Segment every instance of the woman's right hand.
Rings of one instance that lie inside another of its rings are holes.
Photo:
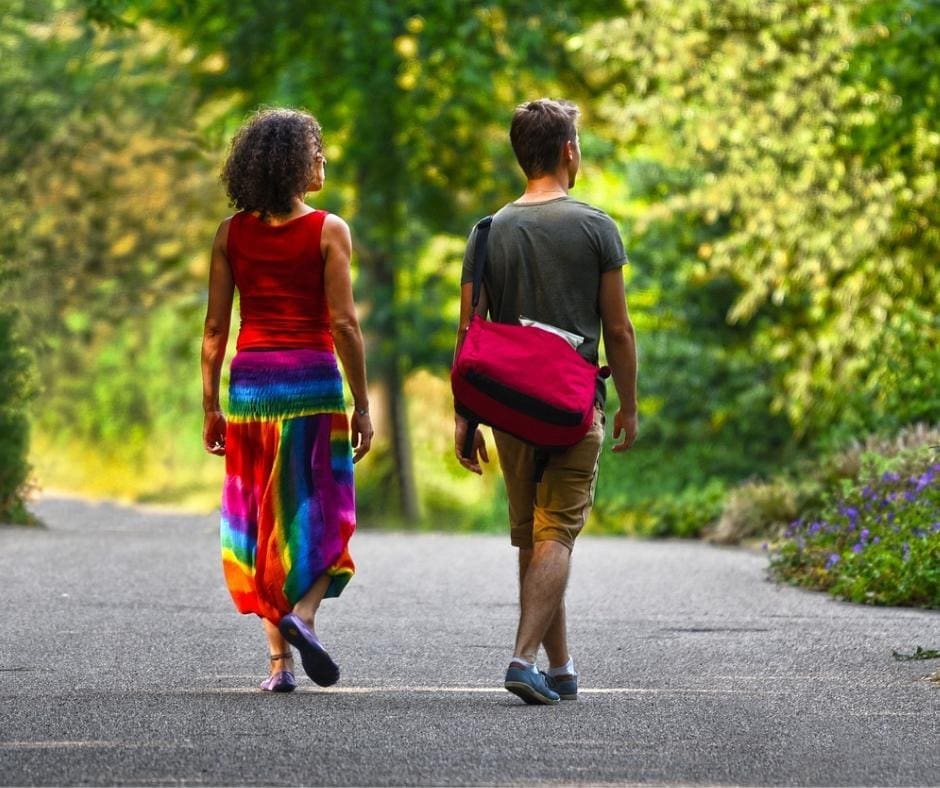
[[[354,410],[350,425],[352,446],[354,450],[353,462],[356,463],[369,452],[374,432],[370,416],[368,412],[362,413],[358,411]]]
[[[206,452],[220,456],[225,456],[226,421],[220,409],[212,411],[206,411],[204,417],[203,439]]]

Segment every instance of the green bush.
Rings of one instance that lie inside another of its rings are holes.
[[[29,445],[29,425],[26,410],[31,391],[29,380],[30,367],[29,358],[18,342],[15,330],[16,314],[10,310],[0,311],[0,522],[29,522],[30,518],[24,506],[24,498],[29,479],[30,469],[27,460]]]
[[[771,559],[772,571],[779,579],[826,591],[855,602],[940,608],[940,458],[935,447],[921,446],[887,457],[874,454],[864,455],[859,476],[825,492],[818,507],[809,509],[788,527],[781,542],[774,547]]]
[[[707,528],[713,524],[721,512],[726,490],[723,483],[717,480],[713,480],[703,487],[687,489],[676,495],[663,497],[655,501],[649,508],[649,523],[646,535],[660,537],[698,538]]]
[[[698,538],[717,519],[721,512],[726,490],[722,480],[714,479],[701,486],[690,486],[678,492],[659,492],[656,496],[637,503],[629,502],[622,498],[608,496],[596,498],[590,525],[591,532],[608,534],[660,538],[676,537],[681,538]]]
[[[724,544],[734,544],[746,539],[779,532],[798,515],[799,495],[794,484],[783,478],[778,478],[768,482],[752,481],[738,486],[728,495],[714,530],[709,534],[710,540]]]

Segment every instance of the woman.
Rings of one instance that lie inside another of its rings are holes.
[[[290,644],[298,648],[306,674],[317,684],[328,687],[339,679],[339,669],[316,637],[315,618],[321,599],[339,595],[355,570],[347,546],[355,527],[353,464],[369,451],[373,434],[369,413],[363,343],[352,293],[350,273],[351,235],[342,218],[305,205],[304,194],[323,188],[326,162],[319,123],[306,112],[279,109],[259,111],[237,132],[222,177],[237,213],[221,222],[213,243],[202,357],[204,424],[203,437],[206,451],[227,458],[221,513],[222,558],[226,582],[238,611],[261,616],[269,643],[271,670],[261,689],[286,693],[296,688]],[[241,324],[231,367],[228,418],[220,410],[220,377],[236,287],[240,298]],[[337,354],[355,404],[351,419],[347,419]]]

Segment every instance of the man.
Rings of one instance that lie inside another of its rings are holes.
[[[601,331],[619,402],[613,427],[615,453],[630,449],[637,432],[636,359],[634,330],[626,308],[622,267],[627,258],[616,225],[604,212],[568,197],[582,161],[576,124],[579,110],[571,103],[544,99],[520,105],[513,114],[510,141],[527,181],[525,194],[496,213],[491,224],[483,293],[476,312],[498,322],[517,323],[521,316],[571,331],[584,339],[577,352],[596,364]],[[555,704],[561,699],[577,699],[578,682],[567,641],[564,596],[573,544],[592,507],[599,455],[604,435],[604,383],[600,379],[593,427],[581,441],[565,451],[551,453],[540,483],[535,483],[535,449],[512,436],[493,431],[508,494],[512,544],[519,549],[520,613],[514,654],[506,674],[505,687],[529,704]],[[458,350],[471,316],[475,233],[470,236],[464,258]],[[484,439],[477,430],[469,458],[461,457],[468,421],[456,415],[455,451],[464,467],[481,474],[481,461],[489,461]],[[536,666],[537,651],[543,645],[550,665],[544,674]]]

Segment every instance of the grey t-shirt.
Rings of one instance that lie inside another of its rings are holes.
[[[553,325],[585,338],[577,352],[593,363],[597,363],[600,332],[599,294],[601,274],[623,266],[627,260],[620,234],[613,220],[601,210],[567,196],[539,203],[507,204],[494,215],[488,242],[488,255],[484,277],[490,319],[506,323],[518,323],[520,316]],[[464,259],[461,284],[473,281],[475,229],[469,237]]]

